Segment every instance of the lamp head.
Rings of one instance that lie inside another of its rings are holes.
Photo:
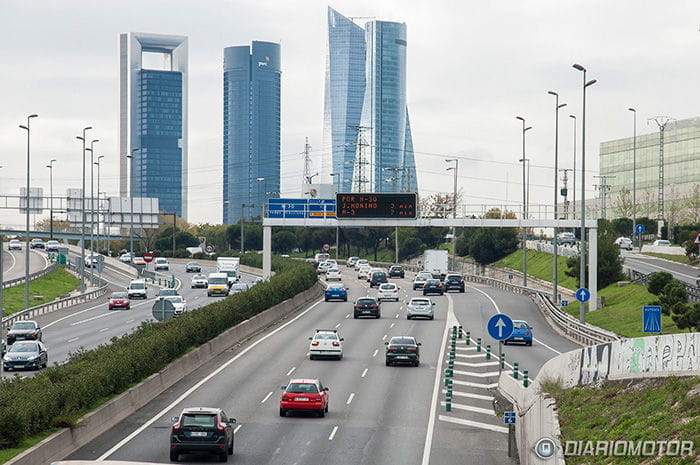
[[[558,96],[559,94],[553,91],[548,91],[547,93],[551,95],[559,97]]]
[[[588,87],[596,83],[598,81],[594,79],[589,81],[585,84],[585,86],[583,87]]]
[[[628,109],[628,110],[636,113],[636,109],[635,109],[631,107],[629,108]]]
[[[520,117],[521,116],[516,116],[516,119],[524,122],[525,121],[524,118]]]
[[[574,119],[575,121],[576,117],[576,116],[572,114],[570,114],[569,117]]]
[[[580,71],[586,72],[585,71],[587,70],[584,67],[579,64],[574,64],[573,67],[574,68]]]

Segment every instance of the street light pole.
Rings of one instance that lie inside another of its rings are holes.
[[[90,261],[90,280],[92,285],[94,285],[94,267],[95,263],[94,238],[94,210],[95,212],[94,203],[94,143],[100,140],[95,139],[90,142],[90,185],[91,189],[90,204],[90,254],[91,252]]]
[[[456,217],[457,195],[458,164],[459,159],[455,158],[445,159],[448,164],[454,162],[454,166],[451,166],[446,169],[447,171],[454,170],[453,188],[452,211],[452,215],[454,220]],[[456,228],[454,225],[452,228],[452,260],[453,270],[457,270],[456,263]]]
[[[586,233],[585,228],[585,134],[585,125],[586,121],[585,117],[586,107],[586,89],[597,82],[596,80],[586,81],[586,69],[578,63],[572,66],[583,73],[582,100],[582,129],[581,156],[582,160],[581,169],[581,234],[579,251],[580,257],[580,288],[586,288],[586,248],[585,237]],[[585,323],[585,304],[581,301],[579,310],[581,323]],[[593,308],[596,309],[597,303],[593,301]]]
[[[100,188],[101,166],[101,159],[104,158],[104,155],[99,155],[96,163],[98,172],[97,177],[97,208],[98,212],[97,229],[97,249],[99,254],[100,246],[100,218],[99,214],[100,208]]]
[[[526,163],[528,160],[525,156],[526,153],[525,148],[525,132],[533,128],[531,126],[527,127],[525,125],[525,119],[519,116],[515,117],[522,122],[522,157],[519,161],[523,163],[523,215],[522,213],[523,220],[527,218],[528,214],[528,204],[526,186]],[[526,244],[527,240],[527,229],[523,224],[522,241],[522,257],[523,279],[523,287],[527,287],[527,248]]]
[[[25,309],[29,307],[29,291],[30,281],[29,277],[30,271],[29,265],[30,243],[30,120],[39,116],[36,114],[32,114],[27,117],[27,126],[21,125],[19,127],[27,131],[27,164],[26,187],[26,237],[25,264]]]
[[[57,160],[52,158],[49,163],[50,164],[45,166],[50,169],[50,239],[53,240],[53,165]]]
[[[573,196],[571,205],[572,207],[572,219],[576,219],[576,166],[576,116],[572,114],[568,115],[573,121],[573,183],[573,189],[572,187]]]
[[[554,217],[555,221],[558,220],[558,207],[557,203],[558,193],[558,120],[559,109],[564,107],[567,103],[559,104],[559,94],[553,91],[548,91],[548,94],[555,96],[555,151],[554,174]],[[557,237],[558,233],[558,229],[555,225],[553,232],[553,301],[555,305],[558,303],[558,242]]]
[[[86,136],[86,131],[92,129],[92,127],[85,127],[82,131],[82,136],[76,136],[76,138],[82,142],[82,180],[81,203],[81,260],[80,269],[81,291],[85,292],[86,288],[85,281],[85,202],[85,185],[86,181],[85,178],[86,170],[85,166]]]
[[[632,214],[633,218],[632,231],[632,238],[634,244],[634,239],[639,239],[639,235],[636,234],[636,144],[637,140],[636,129],[636,109],[630,107],[628,110],[633,112],[634,122],[633,158],[633,209]],[[640,252],[641,250],[641,239],[639,242]]]

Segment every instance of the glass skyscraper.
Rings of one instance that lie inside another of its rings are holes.
[[[223,161],[223,224],[233,224],[238,222],[245,210],[245,217],[260,216],[265,202],[271,197],[279,197],[280,187],[280,91],[281,83],[280,44],[253,40],[252,46],[237,46],[224,48],[224,96]]]
[[[159,210],[186,218],[187,212],[187,38],[179,36],[137,33],[125,33],[120,35],[120,196],[151,197],[159,199]],[[162,64],[152,69],[144,65],[144,53],[159,56]],[[133,155],[131,162],[125,156]]]

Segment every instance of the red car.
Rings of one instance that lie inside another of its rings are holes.
[[[319,417],[324,417],[328,410],[328,388],[323,386],[321,382],[317,379],[291,379],[287,386],[281,387],[284,391],[280,399],[280,416],[285,417],[288,412],[300,411],[318,413]]]
[[[109,311],[115,308],[119,308],[130,309],[130,301],[126,292],[115,292],[111,294],[109,301]]]

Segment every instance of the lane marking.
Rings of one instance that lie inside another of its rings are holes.
[[[496,377],[500,374],[497,372],[486,372],[484,373],[472,372],[457,370],[453,370],[454,374],[458,374],[466,376],[478,377],[483,378],[494,376]]]
[[[361,375],[362,378],[364,378],[368,371],[368,368],[365,368]]]
[[[287,376],[291,375],[291,373],[293,373],[295,371],[296,367],[292,367],[286,375]]]
[[[399,318],[399,314],[397,313],[395,316],[395,318],[399,319],[397,318]]]
[[[131,323],[135,321],[135,319],[131,319],[129,320],[128,320],[125,322],[126,324]]]
[[[66,342],[70,343],[74,342],[80,339],[79,337],[75,337],[75,338],[70,339]]]
[[[372,357],[376,357],[376,356],[378,353],[378,349],[375,349],[374,353],[373,353]]]
[[[697,280],[697,277],[678,272],[670,268],[666,268],[647,262],[643,259],[635,258],[625,258],[633,261],[637,261],[643,263],[644,265],[654,267],[664,271],[679,275],[693,280]],[[652,257],[654,258],[649,259],[656,259],[656,257]]]
[[[350,314],[347,314],[345,318],[348,319],[350,316]]]
[[[472,354],[474,355],[460,354],[456,353],[455,356],[456,357],[467,358],[485,358],[485,352],[481,352],[483,353]]]
[[[382,340],[385,340],[387,338],[387,334],[385,334],[382,338]]]
[[[352,401],[355,395],[355,393],[351,393],[346,403],[346,405],[349,405]]]
[[[478,428],[483,429],[504,433],[509,433],[507,428],[494,425],[457,418],[443,415],[439,415],[439,420],[443,421],[457,424],[465,426],[470,426]]]
[[[333,439],[339,427],[336,424],[333,429],[328,439],[329,441]]]
[[[392,323],[390,326],[390,328],[393,328],[395,324],[396,323]]]
[[[262,403],[264,403],[272,396],[273,392],[271,392],[273,391],[269,392],[261,402]]]
[[[470,411],[472,412],[485,414],[495,416],[496,414],[494,410],[485,408],[475,407],[469,405],[454,403],[452,403],[452,408],[460,410]],[[441,402],[441,406],[445,406],[445,401]]]
[[[471,387],[485,389],[493,389],[497,387],[498,387],[498,383],[493,383],[487,384],[470,382],[466,381],[456,380],[453,379],[453,384],[458,385],[468,386]]]
[[[257,340],[220,366],[193,386],[155,415],[100,456],[96,460],[105,460],[146,429],[169,412],[176,406],[209,381],[251,350],[266,340],[296,321],[308,313],[324,300],[319,300],[298,315],[279,327]]]
[[[17,262],[17,261],[13,253],[9,251],[8,250],[8,254],[12,259],[12,264],[9,268],[5,270],[5,273],[9,273],[9,271],[13,269]],[[0,242],[0,245],[2,245],[2,242]]]
[[[464,366],[471,367],[483,367],[492,366],[496,366],[500,363],[497,361],[486,362],[480,363],[474,363],[464,362],[454,361],[454,365]]]
[[[103,328],[99,330],[99,332],[103,332],[109,330],[108,326],[107,328]]]
[[[452,390],[453,396],[455,396],[464,397],[488,401],[493,401],[494,397],[492,396],[482,395],[465,392],[461,392]],[[445,393],[448,391],[444,388],[441,392]]]
[[[341,323],[339,323],[336,325],[335,326],[336,329],[340,327],[341,325]]]
[[[551,347],[540,340],[536,338],[533,338],[538,344],[554,352],[559,355],[559,354],[563,353]]]
[[[243,425],[238,425],[234,430],[234,435],[239,431],[242,426]]]
[[[93,317],[75,322],[70,324],[70,326],[74,326],[85,323],[102,318],[114,315],[116,315],[116,313],[104,313],[106,314],[101,314],[94,317]]]

